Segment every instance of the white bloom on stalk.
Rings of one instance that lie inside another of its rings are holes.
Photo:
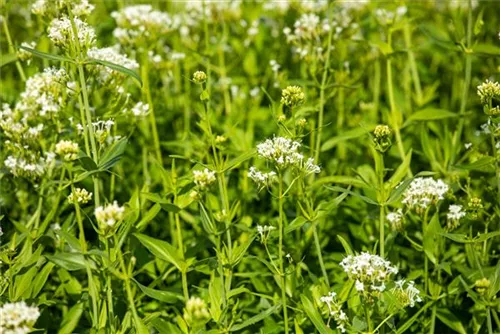
[[[63,17],[52,20],[48,29],[48,36],[55,45],[64,49],[69,49],[74,42],[74,33],[71,21],[68,17]],[[96,42],[96,35],[94,29],[85,22],[77,17],[73,18],[76,28],[80,45],[82,48],[87,49],[91,48]]]
[[[38,308],[29,306],[23,301],[15,303],[6,303],[0,307],[0,333],[9,334],[24,334],[29,333],[40,315],[40,312]]]
[[[477,93],[480,98],[482,103],[484,104],[488,104],[491,99],[496,98],[496,99],[500,98],[500,83],[491,81],[487,79],[486,80],[486,81],[481,84],[477,87]]]
[[[117,47],[113,47],[99,48],[94,47],[88,50],[87,55],[90,58],[106,61],[119,65],[131,70],[136,70],[139,68],[139,64],[135,61],[120,53],[119,52]],[[114,78],[125,78],[124,74],[120,72],[114,70],[106,66],[100,65],[96,65],[94,68],[99,72],[98,79],[101,83],[105,84],[110,82]]]
[[[248,177],[252,179],[255,183],[257,183],[259,187],[263,188],[264,187],[268,187],[270,186],[277,181],[277,174],[273,171],[266,173],[264,173],[258,170],[254,167],[253,166],[249,168]]]
[[[445,194],[449,191],[449,186],[440,179],[436,180],[430,177],[426,178],[419,177],[414,179],[404,193],[402,203],[411,208],[414,208],[418,211],[422,211],[431,205],[436,204],[439,200],[443,200]]]
[[[416,302],[420,302],[423,300],[420,296],[420,292],[415,286],[414,281],[409,281],[405,289],[404,286],[407,280],[400,280],[395,282],[395,287],[391,291],[396,297],[399,301],[405,307],[407,306],[414,307]]]
[[[374,255],[364,252],[356,256],[350,255],[343,259],[340,264],[351,280],[355,281],[355,288],[364,296],[370,298],[385,290],[385,283],[389,280],[391,275],[397,274],[398,270],[397,268],[392,266],[390,262],[377,255]]]
[[[260,236],[261,242],[264,243],[266,242],[271,232],[277,229],[273,226],[267,225],[257,225],[257,231]]]
[[[118,223],[124,219],[125,208],[118,205],[117,201],[114,201],[113,204],[109,204],[105,207],[101,206],[97,207],[94,212],[96,218],[98,222],[100,231],[104,234],[106,234],[112,231],[116,228]]]
[[[84,204],[88,203],[91,199],[93,194],[85,189],[83,188],[75,188],[72,192],[68,197],[68,201],[71,203],[75,203],[76,202],[80,204]]]
[[[77,157],[79,150],[79,146],[77,143],[67,140],[61,140],[56,144],[55,151],[58,155],[62,156],[64,160],[69,161],[75,160]]]
[[[341,304],[337,301],[336,297],[336,293],[332,291],[328,293],[328,295],[320,297],[320,301],[328,306],[328,311],[331,317],[333,317],[337,324],[337,328],[343,333],[347,332],[345,327],[349,325],[349,320],[345,312],[341,308]]]
[[[460,220],[467,215],[466,214],[466,213],[461,205],[450,205],[449,207],[449,211],[447,214],[447,228],[448,230],[452,230],[456,228],[460,225]]]
[[[142,102],[138,102],[138,103],[133,106],[135,107],[132,107],[131,111],[134,116],[139,117],[144,116],[148,114],[150,108],[149,104],[144,103]]]
[[[308,159],[304,162],[304,156],[298,151],[301,145],[299,142],[283,137],[275,137],[271,139],[268,139],[264,142],[257,145],[257,151],[259,156],[274,163],[278,169],[283,169],[289,167],[294,167],[303,171],[307,174],[320,172],[320,167],[314,164],[314,159]]]
[[[201,171],[199,170],[194,170],[193,172],[193,176],[195,184],[201,189],[204,189],[216,181],[215,171],[211,171],[207,168]]]

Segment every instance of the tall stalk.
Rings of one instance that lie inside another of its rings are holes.
[[[283,184],[283,175],[279,172],[279,222],[279,242],[278,251],[279,263],[281,279],[281,295],[283,311],[284,320],[285,332],[287,334],[289,333],[288,324],[287,301],[286,292],[286,275],[284,270],[283,249],[284,223],[284,218],[283,207],[284,203]]]
[[[473,23],[472,10],[472,0],[468,0],[468,10],[467,27],[466,46],[465,55],[465,76],[460,106],[459,115],[459,121],[458,125],[457,130],[453,137],[453,145],[452,155],[450,161],[450,165],[454,164],[456,160],[456,156],[461,146],[457,144],[461,139],[462,134],[465,121],[465,115],[469,92],[471,80],[472,64],[472,53],[470,49],[472,45],[472,27]]]
[[[7,21],[8,17],[3,17],[2,22],[5,33],[7,39],[8,47],[10,53],[16,53],[16,51],[14,48],[11,37],[10,32]],[[26,76],[24,72],[23,68],[18,58],[15,62],[17,70],[23,82],[26,81]]]

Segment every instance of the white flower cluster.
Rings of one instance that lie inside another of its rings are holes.
[[[210,314],[207,305],[204,300],[198,297],[190,297],[188,301],[186,302],[186,306],[185,311],[183,316],[186,321],[191,325],[195,323],[203,322],[210,319]]]
[[[396,297],[404,307],[409,306],[414,307],[416,302],[420,302],[423,300],[420,296],[420,292],[415,286],[414,281],[409,281],[406,285],[406,289],[404,287],[406,280],[403,279],[395,282],[395,287],[391,291]]]
[[[486,81],[481,84],[477,87],[477,93],[481,100],[481,103],[486,104],[487,104],[493,99],[500,99],[500,83],[491,81],[487,79]]]
[[[329,294],[320,298],[320,301],[327,304],[328,310],[331,317],[333,317],[337,324],[337,328],[343,333],[347,332],[347,327],[349,324],[349,320],[347,315],[341,308],[341,306],[336,299],[336,292],[329,292]]]
[[[321,20],[318,15],[310,13],[311,14],[303,14],[294,24],[293,30],[288,27],[284,28],[283,32],[286,36],[287,42],[293,44],[295,47],[294,51],[298,54],[300,58],[305,58],[317,54],[321,55],[323,52],[323,48],[321,42],[321,38],[329,33],[331,26],[327,19]]]
[[[277,229],[273,226],[267,225],[258,225],[257,227],[257,231],[260,236],[261,242],[264,243],[266,242],[271,232],[272,231]]]
[[[21,156],[17,156],[9,155],[4,162],[4,164],[10,171],[13,175],[17,177],[36,178],[41,176],[49,169],[53,162],[53,155],[48,153],[46,157],[41,157],[32,152],[27,151]]]
[[[403,228],[403,222],[404,218],[403,214],[402,209],[398,209],[397,211],[391,212],[386,215],[387,220],[390,224],[394,231],[401,231]]]
[[[98,48],[94,47],[87,51],[87,56],[94,59],[107,61],[118,65],[122,66],[131,70],[136,70],[139,68],[139,64],[135,61],[120,53],[119,52],[118,47],[114,47]],[[122,79],[126,77],[120,72],[114,70],[106,66],[100,65],[95,66],[91,66],[98,71],[98,80],[103,84],[111,84],[112,79]]]
[[[268,139],[264,142],[257,145],[257,151],[259,156],[274,163],[278,169],[283,169],[289,167],[294,167],[306,173],[307,174],[320,172],[320,167],[315,164],[312,158],[307,159],[298,151],[301,146],[299,142],[283,137],[275,137],[271,139]]]
[[[64,17],[54,19],[51,22],[48,29],[48,36],[56,46],[63,48],[61,49],[69,50],[75,41],[75,37],[71,21],[69,18],[64,16]],[[96,39],[96,35],[94,29],[85,22],[75,16],[74,21],[76,27],[79,43],[83,50],[86,50],[94,46]]]
[[[89,16],[96,6],[90,4],[88,0],[37,0],[32,4],[31,8],[31,12],[35,15],[46,17],[51,17],[56,16],[59,12],[66,13],[68,6],[71,8],[71,13],[75,16]]]
[[[397,274],[398,270],[397,268],[392,266],[390,262],[377,255],[374,255],[364,252],[359,255],[354,256],[350,255],[345,258],[340,262],[340,266],[344,269],[350,279],[355,281],[355,289],[366,297],[377,295],[385,290],[386,288],[385,282],[387,282],[392,274]]]
[[[464,217],[466,216],[466,213],[463,209],[462,205],[450,205],[449,207],[449,211],[447,214],[447,228],[448,230],[452,230],[456,228],[460,225],[460,220]]]
[[[101,206],[97,207],[94,212],[96,218],[98,222],[100,231],[104,234],[106,234],[112,231],[116,228],[118,223],[124,219],[125,208],[118,205],[117,201],[114,201],[113,204],[109,204],[105,207]]]
[[[71,203],[75,203],[76,202],[80,204],[84,204],[88,203],[91,199],[93,194],[90,192],[83,188],[75,188],[68,197],[68,201]]]
[[[21,48],[19,48],[16,55],[17,55],[17,58],[22,61],[26,61],[28,65],[29,65],[33,56],[33,54],[32,53]],[[37,44],[35,43],[37,42],[33,41],[31,42],[25,42],[21,43],[21,46],[33,49],[35,49]]]
[[[95,136],[100,144],[103,145],[105,144],[108,138],[112,138],[108,135],[110,135],[111,129],[115,123],[112,119],[104,121],[105,120],[100,120],[92,123],[93,129]],[[79,131],[83,131],[83,127],[79,123],[78,126]]]
[[[64,160],[69,161],[75,160],[77,157],[79,150],[79,146],[77,143],[67,140],[62,140],[57,143],[55,147],[55,151],[58,155],[62,156]]]
[[[40,312],[38,308],[29,306],[23,301],[15,303],[6,303],[0,307],[0,333],[7,334],[24,334],[29,333],[40,315]]]
[[[149,104],[146,104],[142,102],[139,102],[133,106],[131,110],[132,114],[137,117],[144,116],[148,114],[150,108]]]
[[[248,175],[248,176],[262,188],[271,186],[271,185],[277,181],[277,174],[273,171],[267,172],[269,173],[264,173],[260,171],[256,168],[252,166],[249,170]]]
[[[284,14],[292,8],[296,8],[301,11],[306,12],[318,12],[322,11],[326,9],[328,5],[328,1],[326,0],[282,0],[278,1],[263,1],[263,9],[270,11],[276,11],[281,14]]]
[[[193,176],[195,184],[201,189],[205,189],[210,185],[216,181],[215,171],[211,171],[207,168],[201,171],[197,170],[193,170]]]
[[[174,21],[172,17],[167,13],[153,9],[152,5],[136,5],[132,6],[128,6],[117,12],[112,12],[111,15],[116,21],[117,27],[113,32],[114,37],[123,45],[128,45],[137,46],[144,42],[148,43],[155,40],[155,38],[175,29]]]
[[[386,25],[391,25],[400,20],[407,12],[407,7],[405,6],[399,6],[395,11],[391,11],[386,9],[382,9],[380,8],[375,10],[375,16],[381,25],[388,26]]]
[[[426,178],[420,177],[413,180],[403,194],[403,198],[402,203],[421,212],[432,204],[436,204],[440,200],[444,199],[444,195],[448,192],[449,186],[440,179],[437,181],[430,177]]]

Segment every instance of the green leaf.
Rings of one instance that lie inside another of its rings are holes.
[[[160,204],[154,204],[142,218],[137,224],[136,228],[138,229],[142,229],[144,227],[155,218],[162,208]]]
[[[14,301],[16,301],[23,297],[23,299],[28,299],[31,294],[33,280],[37,274],[37,269],[35,265],[23,274],[15,277]]]
[[[143,293],[152,298],[165,303],[169,304],[173,304],[179,302],[183,302],[184,300],[183,296],[174,292],[158,290],[150,288],[141,284],[137,281],[133,279]]]
[[[389,188],[391,190],[398,185],[403,178],[404,178],[408,171],[411,161],[412,155],[412,151],[410,148],[410,150],[406,156],[401,164],[400,164],[395,172],[389,180],[388,182]]]
[[[300,296],[303,308],[309,318],[319,332],[321,334],[329,334],[333,333],[333,331],[327,327],[322,318],[321,315],[314,306],[314,305],[309,298],[304,295]]]
[[[327,151],[333,148],[338,144],[345,141],[363,136],[370,132],[374,129],[376,125],[369,125],[365,126],[346,131],[339,135],[335,137],[329,139],[324,142],[321,147],[321,152]]]
[[[494,170],[495,158],[490,156],[484,156],[469,164],[465,164],[456,166],[456,168],[468,170],[482,171],[486,172]]]
[[[356,187],[360,188],[367,187],[367,184],[362,180],[352,176],[337,175],[333,176],[329,176],[320,178],[313,184],[313,187],[315,187],[330,183],[342,184]]]
[[[237,167],[242,163],[252,158],[256,154],[256,150],[252,148],[252,150],[246,152],[231,160],[226,164],[224,170],[223,168],[223,172],[230,170],[231,170]]]
[[[342,236],[338,235],[337,236],[338,240],[340,241],[344,249],[348,256],[349,255],[354,255],[354,253],[351,248],[349,244]]]
[[[210,307],[209,311],[215,322],[218,323],[221,317],[222,313],[222,288],[223,290],[222,281],[220,276],[213,275],[210,281],[208,291],[209,295]]]
[[[436,213],[432,218],[425,232],[423,240],[423,245],[424,251],[427,256],[432,263],[437,264],[437,255],[438,249],[437,245],[440,235],[443,231],[441,226],[440,226],[438,214]]]
[[[116,164],[120,160],[124,153],[127,143],[127,138],[123,138],[113,143],[110,147],[109,146],[101,157],[99,163],[99,169],[103,170],[107,170]]]
[[[436,314],[437,318],[441,321],[447,326],[457,332],[461,334],[465,334],[467,333],[463,325],[458,318],[454,315],[450,309],[442,307],[440,307],[436,309]]]
[[[161,204],[161,208],[165,211],[168,212],[177,213],[181,211],[182,211],[182,209],[174,204],[170,203],[164,203],[166,204]]]
[[[239,331],[247,327],[255,324],[268,317],[272,314],[278,311],[281,307],[281,303],[279,303],[275,305],[246,320],[239,324],[234,325],[228,330],[232,332]]]
[[[410,123],[414,121],[430,121],[443,119],[457,117],[459,115],[448,110],[436,108],[425,108],[414,113],[410,115],[403,126],[404,127]]]
[[[20,46],[19,48],[29,52],[38,57],[55,61],[67,62],[75,64],[77,63],[73,60],[69,58],[63,56],[50,54],[48,53],[43,52],[24,46]]]
[[[295,230],[300,228],[304,225],[309,222],[309,221],[302,216],[298,216],[286,227],[284,231],[285,235]]]
[[[48,260],[56,264],[56,265],[69,271],[82,270],[86,268],[86,262],[85,258],[82,254],[76,253],[60,252],[53,255],[44,255]]]
[[[249,247],[252,243],[253,242],[255,237],[251,237],[244,243],[240,245],[236,243],[235,244],[232,250],[231,256],[232,255],[230,263],[232,267],[234,267],[239,264],[243,257],[246,253]]]
[[[84,306],[83,303],[77,303],[65,314],[60,325],[60,330],[59,328],[58,334],[69,334],[74,333],[74,331],[78,324],[83,313]]]
[[[408,320],[402,325],[397,328],[396,334],[402,334],[407,333],[407,331],[413,324],[416,321],[420,318],[421,313],[422,313],[434,303],[434,301],[430,301],[427,303],[422,307]]]
[[[474,53],[476,53],[491,56],[499,56],[500,54],[500,47],[496,46],[497,45],[483,43],[479,43],[475,45],[472,47]]]
[[[78,160],[83,168],[87,171],[93,171],[98,170],[98,166],[96,164],[93,159],[87,156],[83,156],[84,157],[80,157]]]
[[[445,237],[456,242],[462,243],[466,243],[470,242],[470,240],[467,235],[463,234],[451,233],[440,233],[440,235]]]
[[[16,61],[17,60],[17,56],[16,53],[10,53],[12,54],[8,54],[2,55],[2,57],[0,60],[0,67],[2,67]]]
[[[55,264],[51,262],[49,262],[38,272],[32,283],[33,288],[31,292],[31,298],[36,298],[42,289],[46,282]]]
[[[324,187],[333,191],[346,193],[358,198],[369,204],[376,205],[377,205],[378,207],[379,203],[372,199],[368,197],[361,195],[357,193],[344,188],[339,187],[335,186],[326,186]]]
[[[125,67],[108,61],[95,59],[90,58],[92,59],[88,59],[85,63],[87,64],[94,65],[102,65],[107,67],[111,69],[122,73],[135,79],[139,84],[142,88],[143,83],[140,77],[136,72]]]
[[[183,271],[185,270],[185,263],[182,258],[177,249],[170,244],[168,242],[150,237],[143,234],[135,233],[134,235],[153,255],[174,265],[178,270]]]

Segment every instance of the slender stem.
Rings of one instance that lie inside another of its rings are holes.
[[[493,334],[492,320],[491,317],[491,309],[488,305],[487,310],[487,322],[488,334]]]
[[[364,306],[365,316],[368,328],[368,333],[373,333],[372,328],[372,323],[370,318],[370,314],[367,303],[364,303]]]
[[[147,52],[145,52],[142,57],[142,62],[141,73],[143,84],[143,94],[145,95],[147,102],[149,106],[149,119],[151,126],[152,135],[155,149],[156,157],[159,163],[163,162],[158,132],[153,102],[151,94],[149,76],[149,60]]]
[[[392,124],[395,133],[398,151],[401,159],[403,162],[405,158],[405,152],[400,132],[400,127],[402,120],[402,116],[399,110],[397,109],[394,94],[393,82],[392,69],[392,59],[389,55],[386,59],[387,90],[389,97],[390,110],[392,118]],[[391,45],[392,43],[392,32],[388,30],[388,44]],[[408,176],[412,176],[411,170],[408,168]]]
[[[468,98],[471,80],[472,66],[472,55],[469,49],[471,48],[472,44],[472,29],[473,21],[472,0],[468,0],[468,7],[467,30],[466,46],[465,59],[465,76],[461,100],[459,115],[460,115],[459,122],[456,133],[453,138],[453,147],[457,149],[452,150],[452,155],[450,161],[451,166],[455,163],[456,155],[460,149],[461,145],[457,145],[461,138],[465,121],[465,114]]]
[[[389,320],[396,314],[394,313],[388,316],[380,323],[378,325],[373,331],[375,333]]]
[[[283,177],[280,171],[279,176],[279,237],[279,244],[278,249],[280,270],[280,274],[282,278],[281,287],[282,292],[281,296],[282,300],[284,321],[285,331],[286,334],[289,332],[288,325],[287,301],[286,292],[286,277],[284,269],[283,250],[284,221],[283,204],[284,195],[283,194]]]
[[[424,291],[427,295],[428,291],[428,265],[428,258],[425,252],[424,253]],[[429,209],[428,207],[425,211],[424,215],[423,224],[423,229],[422,233],[424,239],[425,238],[427,227]]]
[[[322,252],[319,240],[316,223],[313,226],[313,232],[316,249],[316,250],[318,254],[318,258],[322,272],[323,276],[328,287],[330,287],[330,285],[327,272],[324,263],[322,255]]]
[[[319,160],[319,156],[321,147],[321,142],[322,132],[324,117],[324,107],[326,102],[325,99],[325,92],[329,69],[330,69],[330,61],[331,57],[330,57],[332,49],[332,36],[333,29],[330,29],[328,37],[328,44],[326,56],[326,60],[324,66],[321,84],[320,87],[320,97],[318,119],[317,132],[316,145],[314,159],[315,163],[317,164]],[[314,173],[311,174],[314,175]]]
[[[222,296],[223,308],[225,309],[227,304],[226,295],[226,293],[224,281],[224,274],[222,262],[221,238],[220,235],[216,235],[216,245],[217,255],[219,274],[221,279],[222,291]]]
[[[379,238],[380,255],[383,259],[385,256],[385,199],[384,176],[384,154],[377,151],[378,159],[380,161],[377,172],[378,176],[378,181],[379,203],[379,233],[380,237]]]
[[[384,218],[385,220],[385,215],[384,210],[385,212],[385,207],[384,205],[380,205],[379,210],[379,220],[380,244],[380,255],[383,259],[385,256],[385,223]]]
[[[3,26],[7,40],[9,52],[12,53],[16,53],[16,51],[14,48],[11,37],[10,32],[7,21],[8,17],[4,17],[2,21],[3,22]],[[15,62],[17,70],[23,82],[26,81],[26,76],[20,61],[18,58]]]
[[[112,284],[111,280],[111,276],[108,272],[106,279],[107,302],[108,310],[108,316],[109,324],[111,332],[114,332],[114,320],[113,299]],[[109,260],[108,262],[108,266],[111,266],[113,262],[111,251],[111,250],[109,246],[109,240],[107,237],[105,240],[105,245]]]
[[[435,302],[432,309],[431,324],[431,328],[430,326],[429,334],[434,334],[435,332],[435,322],[436,318],[437,306]]]
[[[405,45],[407,49],[409,65],[415,89],[417,102],[419,106],[422,104],[423,100],[422,90],[420,81],[416,62],[414,52],[410,49],[412,48],[411,35],[410,24],[406,24],[404,27],[404,33]]]
[[[97,296],[98,294],[95,288],[95,285],[93,281],[93,276],[91,271],[90,266],[87,262],[86,264],[87,278],[88,278],[89,284],[88,283],[89,295],[91,296],[93,315],[93,328],[98,328],[99,318],[98,305],[97,300]]]

